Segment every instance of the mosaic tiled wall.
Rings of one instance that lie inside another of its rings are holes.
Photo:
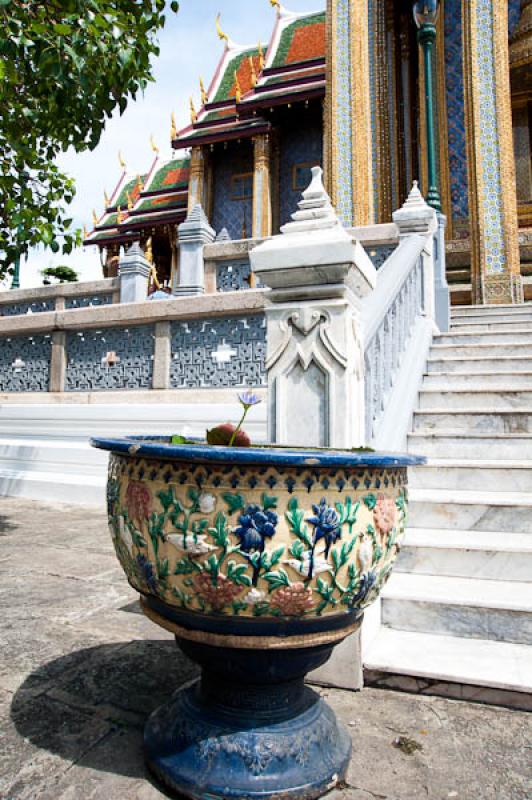
[[[521,8],[521,0],[508,0],[508,11],[509,33],[511,36],[518,24],[520,18]]]
[[[231,200],[233,175],[253,172],[253,158],[252,145],[250,141],[244,141],[239,144],[230,144],[227,149],[220,153],[217,153],[213,171],[213,210],[211,224],[218,233],[224,226],[233,240],[243,238],[243,229],[246,229],[247,237],[251,237],[252,227],[252,197],[244,200]]]
[[[171,388],[228,387],[260,386],[266,383],[265,363],[266,355],[266,326],[265,315],[257,315],[182,322],[178,321],[172,323],[170,382]]]
[[[66,309],[73,309],[93,307],[108,305],[113,304],[113,298],[112,294],[105,294],[101,295],[67,298],[65,305]]]
[[[312,115],[296,128],[288,129],[282,132],[280,147],[280,225],[286,224],[297,209],[298,202],[301,198],[301,189],[294,187],[294,167],[299,164],[321,165],[323,157],[323,133],[321,120]],[[305,189],[310,182],[311,177],[309,166],[308,173]]]
[[[35,336],[1,337],[0,342],[0,392],[47,392],[49,388],[51,349],[51,335],[36,335]]]
[[[47,312],[55,310],[55,298],[50,298],[52,299],[33,302],[21,303],[13,303],[2,305],[0,307],[0,316],[14,316]]]
[[[111,328],[70,333],[67,337],[67,356],[66,391],[96,391],[133,389],[150,389],[152,385],[154,347],[154,326],[142,325],[129,328]]]
[[[352,141],[353,109],[351,86],[351,39],[350,6],[349,0],[336,0],[336,25],[333,35],[336,40],[336,74],[333,89],[335,94],[336,116],[336,140],[332,145],[336,150],[338,176],[338,183],[336,191],[336,209],[339,217],[345,225],[351,225],[353,218],[352,153],[353,139]]]
[[[448,122],[449,158],[451,189],[451,202],[454,221],[467,220],[469,213],[468,189],[467,151],[465,123],[462,39],[462,23],[461,0],[445,0],[445,42],[446,87]]]

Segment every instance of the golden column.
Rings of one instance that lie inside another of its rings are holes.
[[[267,134],[257,136],[253,139],[254,151],[253,207],[252,222],[252,238],[265,238],[272,234],[271,178],[270,171],[271,153],[270,138]]]
[[[206,198],[207,178],[207,160],[205,151],[201,146],[192,147],[191,156],[190,177],[188,199],[188,213],[190,213],[196,204],[200,203],[207,214],[208,212],[206,206],[207,196]]]
[[[367,0],[327,0],[327,85],[325,119],[325,170],[327,187],[339,217],[345,225],[364,225],[374,222],[372,134],[371,120],[368,9]]]
[[[508,4],[499,0],[470,0],[462,4],[463,24],[464,68],[471,238],[471,270],[473,303],[522,303],[523,295],[519,258],[518,227],[509,70],[508,27]]]

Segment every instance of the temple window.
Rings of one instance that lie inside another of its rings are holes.
[[[239,201],[251,199],[253,196],[253,173],[246,173],[242,174],[237,174],[232,176],[231,183],[231,201]]]

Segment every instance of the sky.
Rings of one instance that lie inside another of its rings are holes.
[[[268,42],[275,22],[275,11],[268,0],[180,0],[180,9],[177,16],[169,12],[166,26],[159,38],[161,53],[154,63],[155,81],[135,103],[130,103],[122,116],[116,114],[108,123],[99,145],[94,151],[81,154],[68,152],[59,158],[59,166],[75,179],[77,190],[76,198],[70,208],[76,226],[92,229],[92,208],[100,215],[103,209],[103,194],[105,189],[111,196],[120,175],[118,152],[122,152],[128,171],[133,174],[146,172],[154,156],[149,145],[151,134],[160,149],[162,158],[170,158],[170,115],[175,112],[178,129],[190,123],[189,96],[193,96],[197,108],[199,104],[199,75],[208,86],[223,52],[223,43],[217,37],[215,23],[216,13],[221,12],[222,28],[235,43],[252,45],[261,40],[264,45]],[[25,288],[42,285],[41,269],[65,263],[77,270],[81,280],[100,279],[102,275],[98,249],[91,247],[77,249],[71,256],[55,255],[49,250],[39,248],[31,252],[26,262],[21,265],[21,285]],[[322,10],[327,0],[285,0],[286,7],[297,12]]]

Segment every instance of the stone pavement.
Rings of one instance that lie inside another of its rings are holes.
[[[9,800],[156,800],[167,797],[145,770],[142,757],[142,727],[147,714],[196,674],[194,666],[179,653],[171,637],[139,614],[136,600],[115,559],[103,513],[74,507],[48,505],[2,498],[0,504],[0,799]],[[353,734],[354,754],[346,788],[331,793],[328,800],[447,800],[525,800],[532,797],[532,717],[524,712],[368,688],[359,694],[325,689],[323,693]],[[401,736],[422,746],[409,754],[393,744]]]

